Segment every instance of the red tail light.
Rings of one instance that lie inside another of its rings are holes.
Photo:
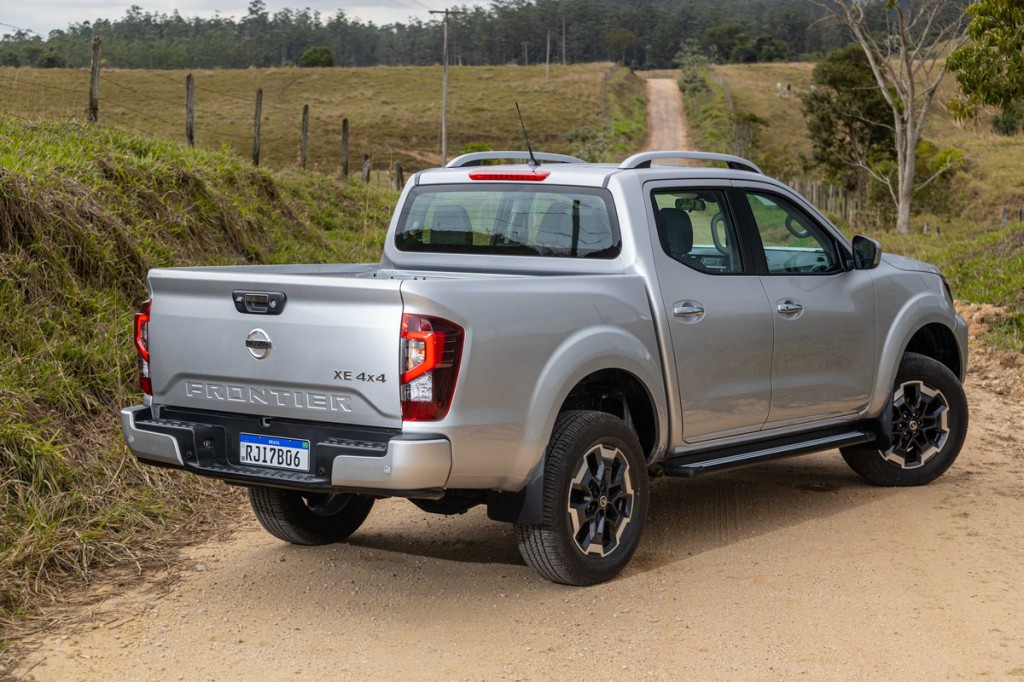
[[[410,421],[429,421],[443,419],[449,410],[456,385],[464,338],[464,328],[449,321],[439,318],[405,314],[402,321],[401,340],[401,360],[400,391],[403,419]]]
[[[138,354],[139,384],[145,394],[152,395],[152,385],[150,376],[149,329],[151,300],[146,300],[141,305],[134,319],[134,344]]]

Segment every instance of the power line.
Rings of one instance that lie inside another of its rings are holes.
[[[46,37],[45,35],[36,31],[30,29],[26,29],[3,22],[0,22],[0,26],[10,28],[23,33],[33,34],[42,37]]]

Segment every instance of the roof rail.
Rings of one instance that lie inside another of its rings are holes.
[[[446,164],[444,168],[456,168],[481,165],[481,162],[488,160],[508,160],[515,159],[530,160],[531,156],[528,151],[484,151],[464,154],[453,159]],[[536,152],[533,156],[539,161],[554,163],[586,163],[581,159],[566,155],[540,152]]]
[[[655,151],[651,152],[642,152],[629,157],[622,162],[618,168],[623,169],[649,168],[653,160],[662,159],[688,159],[725,162],[730,169],[747,171],[759,174],[763,174],[760,168],[750,161],[737,156],[717,153],[690,151]]]

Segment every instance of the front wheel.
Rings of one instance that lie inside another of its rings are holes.
[[[249,501],[255,515],[263,527],[272,535],[289,543],[303,545],[323,545],[342,541],[358,529],[366,519],[374,503],[373,498],[352,494],[323,494],[292,491],[258,486],[248,488]]]
[[[549,581],[570,585],[592,585],[614,578],[626,565],[639,545],[648,506],[649,487],[646,462],[635,434],[621,419],[605,413],[586,411],[569,411],[559,415],[546,453],[543,510],[543,521],[539,526],[516,524],[516,535],[520,551],[526,563]]]
[[[841,448],[842,456],[852,469],[867,481],[880,486],[910,486],[927,484],[939,477],[951,466],[961,450],[968,428],[968,406],[962,384],[946,366],[931,357],[909,352],[904,355],[898,370],[891,406],[893,428],[892,445],[884,451],[864,446]]]

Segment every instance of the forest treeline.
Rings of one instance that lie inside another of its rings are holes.
[[[550,39],[551,61],[572,63],[613,60],[635,68],[669,68],[682,46],[703,52],[712,62],[749,62],[789,60],[830,50],[848,43],[847,34],[822,19],[826,11],[813,0],[496,0],[486,7],[462,7],[450,16],[450,59],[460,65],[543,63]],[[251,0],[246,16],[201,18],[151,12],[135,5],[120,18],[77,23],[43,36],[15,30],[0,38],[0,66],[81,67],[89,64],[92,37],[102,37],[104,62],[109,67],[158,69],[266,67],[299,64],[301,55],[313,46],[327,46],[338,66],[423,65],[439,63],[442,52],[442,24],[441,19],[380,25],[351,18],[341,11],[328,16],[306,9],[286,9],[270,13],[262,0]],[[867,5],[883,7],[883,0],[868,0]]]

